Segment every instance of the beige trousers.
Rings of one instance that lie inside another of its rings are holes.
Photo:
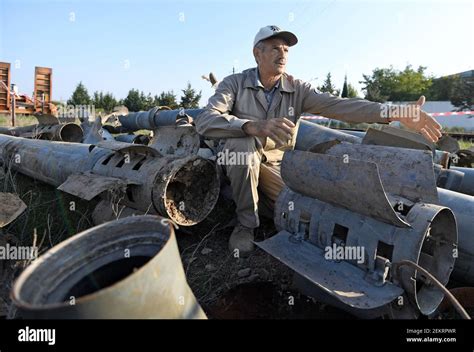
[[[272,208],[277,198],[284,185],[280,173],[280,164],[262,162],[263,150],[260,140],[254,137],[243,137],[241,138],[228,138],[225,142],[222,152],[226,158],[222,162],[232,187],[233,198],[236,204],[236,210],[238,221],[243,225],[252,228],[258,227],[260,223],[258,214],[259,190],[267,199],[266,204]]]

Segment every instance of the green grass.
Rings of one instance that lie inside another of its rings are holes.
[[[16,126],[26,126],[36,124],[38,123],[37,119],[34,116],[18,115],[16,117]],[[5,127],[11,127],[11,116],[9,115],[0,114],[0,126]]]
[[[474,143],[470,141],[464,140],[459,140],[459,144],[461,149],[468,149],[474,146]]]

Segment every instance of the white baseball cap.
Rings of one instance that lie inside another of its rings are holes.
[[[258,32],[255,37],[254,42],[254,47],[259,42],[266,39],[273,37],[277,37],[281,38],[287,42],[289,47],[297,44],[298,40],[295,34],[288,31],[282,31],[278,26],[274,25],[269,25],[261,28]]]

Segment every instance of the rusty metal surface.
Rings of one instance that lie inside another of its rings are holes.
[[[439,204],[446,207],[450,208],[454,213],[458,227],[458,245],[459,251],[454,270],[453,275],[458,281],[466,283],[470,285],[474,285],[474,228],[473,224],[474,212],[474,196],[464,194],[445,189],[438,188]]]
[[[104,141],[116,141],[112,135],[108,130],[103,128],[102,122],[102,118],[98,115],[93,122],[87,119],[81,122],[81,126],[84,131],[84,136],[81,143],[88,144],[95,144]]]
[[[440,165],[444,168],[448,168],[450,165],[450,161],[451,161],[450,157],[450,153],[448,152],[437,150],[436,149],[433,155],[433,162],[436,164]]]
[[[145,135],[127,134],[123,134],[115,136],[115,137],[117,141],[135,144],[139,144],[148,145],[150,139],[149,137]]]
[[[32,138],[38,138],[51,140],[58,141],[71,142],[80,143],[83,138],[83,132],[82,128],[78,125],[74,123],[68,123],[64,124],[61,124],[45,126],[38,126],[34,132],[37,137]]]
[[[156,150],[147,146],[107,141],[93,145],[32,140],[4,135],[0,135],[0,162],[7,167],[10,167],[26,175],[57,187],[64,183],[70,176],[91,172],[96,175],[118,179],[127,184],[122,200],[123,204],[145,212],[157,213],[170,218],[180,225],[191,226],[203,220],[212,210],[217,201],[220,187],[218,173],[215,163],[197,156],[160,156]],[[91,189],[91,192],[80,191],[83,182],[67,184],[62,189],[69,190],[77,195],[81,194],[88,198],[103,188]],[[98,182],[102,186],[106,185],[102,182]],[[114,182],[108,184],[113,187]]]
[[[94,225],[100,225],[107,222],[124,218],[126,217],[142,215],[148,215],[143,212],[120,204],[115,204],[107,199],[102,199],[97,205],[94,209],[91,215]]]
[[[206,316],[188,285],[182,265],[173,228],[168,222],[163,222],[163,218],[151,216],[137,216],[118,220],[95,227],[74,236],[58,244],[27,267],[16,281],[12,290],[12,299],[17,308],[20,317],[38,319],[138,319],[148,318],[161,319],[205,319]]]
[[[323,250],[305,241],[299,241],[294,238],[295,236],[286,231],[281,231],[276,235],[264,241],[255,243],[261,248],[307,279],[320,288],[338,299],[349,306],[361,309],[372,309],[380,307],[387,304],[395,299],[403,293],[403,289],[391,283],[377,287],[365,280],[365,272],[350,264],[343,261],[338,263],[329,261],[325,259]]]
[[[468,195],[474,196],[474,170],[473,168],[461,167],[456,167],[454,166],[449,169],[454,171],[463,173],[463,176],[462,181],[457,191]]]
[[[433,169],[433,160],[431,151],[371,145],[357,145],[346,143],[340,143],[331,147],[324,152],[324,154],[342,157],[346,157],[349,165],[355,160],[361,160],[377,164],[378,169],[385,192],[404,197],[415,202],[420,201],[431,203],[436,203],[437,199],[436,181]],[[359,173],[359,176],[353,175],[354,177],[361,178]]]
[[[200,144],[200,138],[194,126],[188,125],[184,126],[163,126],[154,130],[154,135],[148,146],[157,150],[162,155],[178,155],[176,156],[194,155],[198,152]]]
[[[121,179],[96,175],[90,172],[86,172],[79,174],[73,174],[69,176],[65,182],[58,187],[59,190],[73,195],[88,201],[108,190],[115,190],[124,189],[130,183]]]
[[[122,201],[124,205],[146,212],[156,212],[161,215],[169,217],[179,225],[190,226],[202,221],[212,210],[217,200],[219,192],[219,181],[215,164],[197,156],[189,156],[185,157],[171,156],[156,157],[139,153],[131,153],[127,154],[117,153],[110,156],[105,156],[97,162],[92,170],[93,173],[105,176],[124,179],[128,182],[135,182],[142,185],[137,187],[132,185],[127,188],[127,195]],[[138,145],[129,146],[144,147]]]
[[[157,157],[161,155],[157,150],[151,147],[143,145],[137,144],[133,144],[116,141],[100,141],[100,142],[93,144],[101,148],[106,149],[124,154],[133,154],[131,153],[149,155]]]
[[[13,221],[20,215],[22,214],[27,207],[26,205],[16,194],[0,192],[0,228],[1,228],[9,224]]]
[[[381,181],[377,165],[375,163],[358,160],[353,160],[346,164],[342,157],[295,150],[285,152],[281,167],[282,178],[286,185],[295,191],[308,196],[372,217],[396,226],[405,227],[409,226],[403,218],[394,211],[387,198]],[[369,192],[359,190],[370,190]]]
[[[159,107],[155,107],[148,111],[132,112],[125,115],[119,115],[118,118],[121,126],[127,130],[132,131],[143,129],[147,129],[151,130],[155,128],[154,121],[153,121],[155,114],[159,109]]]
[[[446,151],[452,153],[457,152],[460,148],[459,142],[455,139],[452,137],[448,135],[443,135],[437,142],[437,148],[443,151]]]
[[[118,116],[121,126],[128,131],[136,131],[142,129],[154,130],[155,129],[162,126],[171,126],[191,123],[195,117],[197,117],[204,109],[185,109],[169,110],[169,108],[159,107],[155,107],[148,111],[133,112],[125,115]]]
[[[54,142],[43,140],[35,140],[9,136],[5,135],[0,135],[0,162],[6,167],[10,167],[26,175],[57,187],[65,181],[70,175],[91,170],[94,164],[104,155],[108,155],[112,152],[106,149],[98,148],[88,145],[76,143]]]
[[[443,168],[439,165],[434,164],[434,169],[437,185],[437,186],[442,188],[447,189],[458,192],[460,191],[464,176],[464,173],[455,170]]]
[[[37,125],[33,125],[18,127],[0,128],[0,134],[15,136],[33,139],[43,139],[56,141],[75,142],[80,142],[83,138],[83,131],[81,127],[73,123],[64,123],[66,124]]]
[[[297,123],[294,143],[294,149],[297,150],[307,151],[314,146],[325,142],[337,140],[356,144],[361,142],[361,138],[325,127],[302,119],[299,119]]]
[[[353,260],[346,261],[364,274],[363,280],[354,286],[354,291],[369,283],[374,287],[382,286],[389,282],[403,288],[418,309],[424,314],[430,314],[441,301],[443,294],[432,286],[422,284],[421,278],[411,279],[416,275],[412,270],[404,271],[400,277],[395,277],[388,266],[380,266],[385,262],[395,263],[410,258],[434,274],[443,284],[447,283],[455,261],[453,253],[457,243],[456,221],[451,211],[442,206],[420,203],[411,203],[406,215],[406,221],[412,226],[408,228],[396,227],[373,218],[299,194],[285,187],[279,196],[275,205],[275,225],[279,231],[287,231],[293,234],[296,240],[304,241],[323,250],[336,244],[345,248],[363,248],[366,258],[360,263]],[[277,257],[288,249],[288,244],[279,243],[271,248]],[[326,286],[324,275],[312,278],[319,281],[319,286]],[[308,272],[316,268],[312,267],[304,267],[304,272],[299,274],[307,277]],[[346,228],[345,236],[336,228]],[[287,254],[298,258],[299,253]]]
[[[382,145],[387,146],[414,149],[428,149],[432,151],[435,149],[434,144],[428,141],[421,135],[417,133],[389,126],[383,126],[381,130],[370,128],[367,131],[362,141],[362,144]]]
[[[154,120],[156,127],[165,126],[171,126],[177,124],[184,124],[191,123],[204,109],[179,109],[177,110],[162,110],[156,113]]]

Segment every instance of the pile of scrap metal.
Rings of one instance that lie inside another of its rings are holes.
[[[101,127],[103,119],[98,118],[93,124],[82,122],[86,132],[84,141],[93,143],[70,143],[28,139],[9,135],[0,135],[0,162],[3,166],[54,186],[63,191],[85,200],[101,199],[93,214],[94,222],[100,223],[119,218],[88,230],[60,243],[31,264],[17,280],[11,295],[21,317],[32,318],[206,318],[188,285],[182,267],[172,225],[192,226],[206,218],[217,202],[220,186],[218,171],[214,162],[198,155],[200,139],[190,123],[154,127],[154,136],[148,146],[117,141]],[[122,208],[118,210],[111,206],[118,201]],[[146,215],[130,216],[139,214],[156,214],[164,217]]]
[[[436,166],[434,162],[444,159],[445,155],[426,147],[426,142],[416,134],[388,127],[380,131],[371,129],[362,138],[326,128],[300,119],[294,150],[285,152],[281,167],[282,177],[286,185],[276,202],[274,220],[279,233],[273,237],[257,244],[264,250],[281,261],[295,271],[295,285],[306,294],[362,317],[416,318],[421,314],[432,315],[444,297],[444,289],[453,271],[453,277],[462,282],[474,284],[474,196],[438,187],[441,175],[445,172],[469,178],[469,174]],[[459,191],[463,188],[452,182],[448,183]]]
[[[88,144],[57,142],[34,140],[0,134],[0,162],[4,167],[10,168],[33,178],[54,186],[61,190],[86,200],[90,200],[99,196],[111,203],[111,196],[115,194],[123,205],[136,210],[137,213],[158,214],[169,218],[179,225],[190,226],[202,221],[210,212],[217,201],[219,190],[219,177],[214,163],[197,155],[165,155],[148,146],[110,141]],[[111,219],[101,219],[106,221]]]
[[[445,294],[438,285],[446,285],[451,276],[469,284],[474,283],[473,169],[451,166],[451,153],[438,151],[418,135],[389,127],[354,136],[300,119],[294,149],[286,152],[281,167],[282,177],[286,185],[275,204],[274,220],[279,233],[257,245],[295,270],[295,285],[304,293],[363,317],[415,318],[435,313]],[[93,212],[94,223],[107,223],[78,234],[54,247],[25,270],[13,287],[13,299],[22,316],[40,318],[206,318],[185,280],[172,227],[167,219],[178,225],[191,226],[205,219],[216,204],[220,189],[220,172],[214,161],[216,152],[215,143],[198,135],[192,123],[202,109],[178,110],[157,107],[145,112],[132,112],[122,109],[93,122],[83,121],[84,138],[80,144],[27,139],[10,135],[0,135],[0,164],[52,185],[63,191],[89,201],[98,196],[101,200]],[[151,140],[133,133],[143,129],[153,131]],[[141,214],[154,214],[166,217],[136,216]],[[118,210],[112,206],[118,200],[122,208]]]

